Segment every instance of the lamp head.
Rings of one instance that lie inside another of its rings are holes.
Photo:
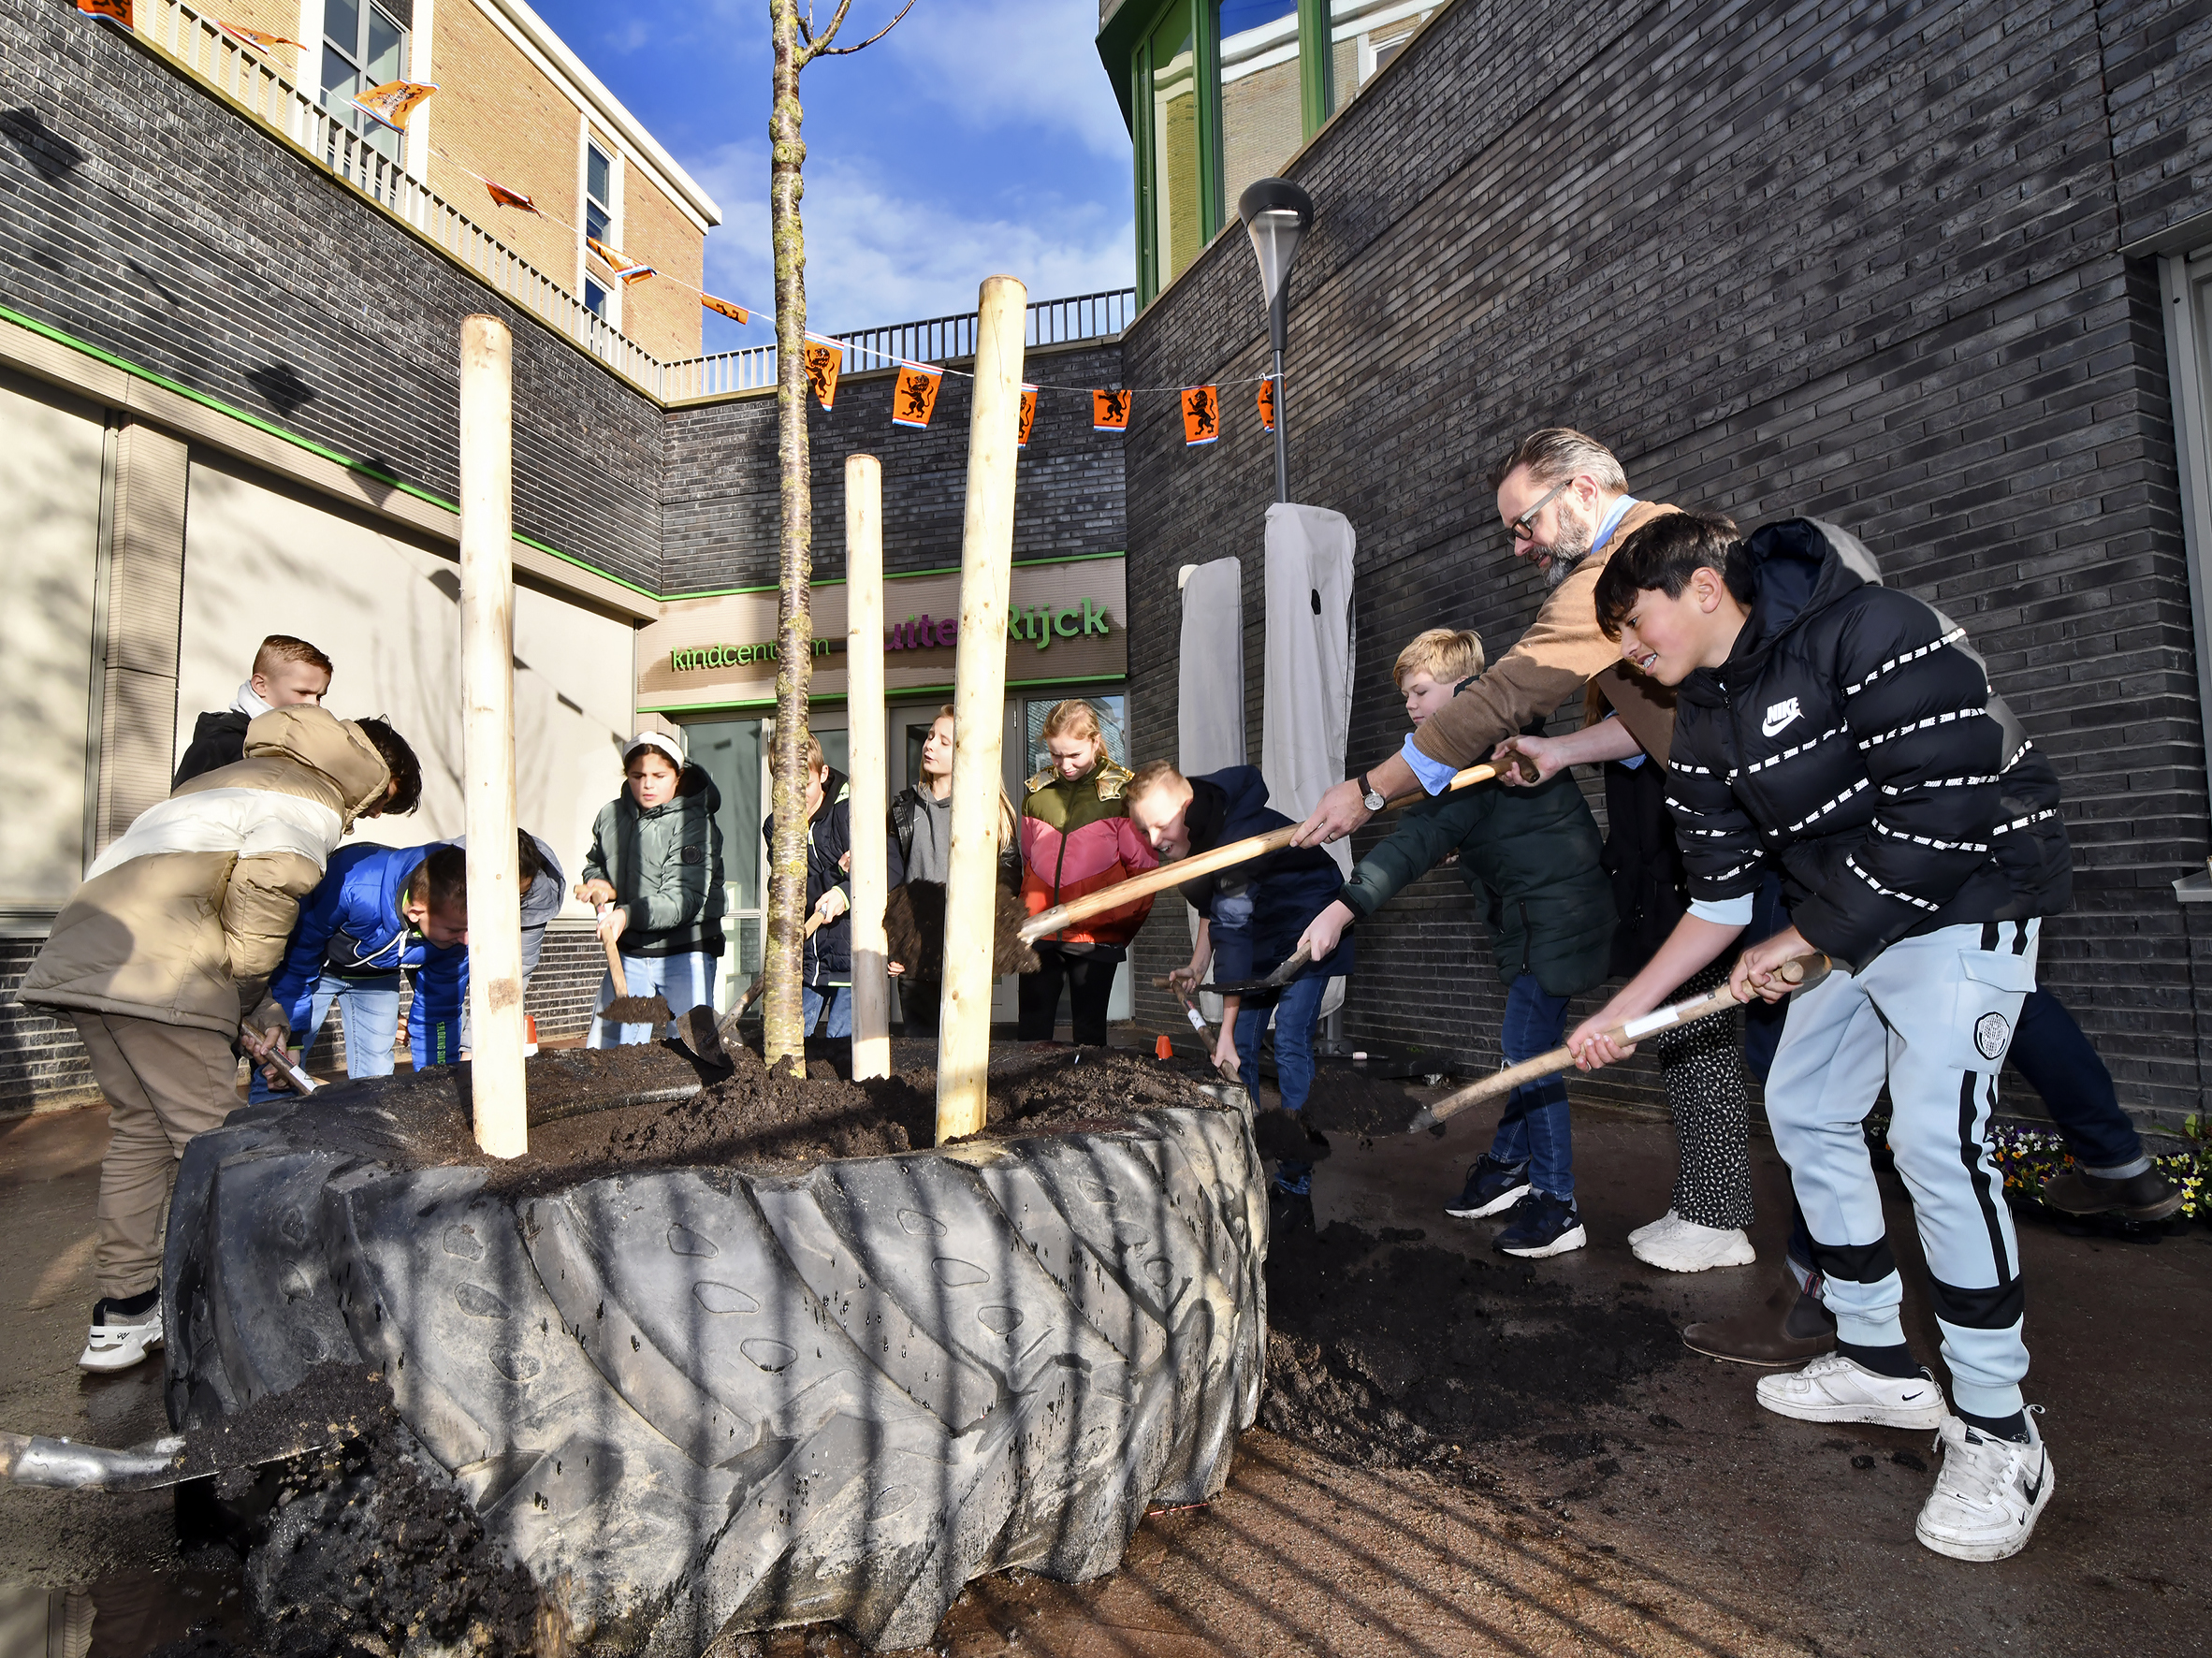
[[[1287,291],[1288,275],[1302,236],[1312,224],[1315,207],[1304,190],[1286,180],[1270,178],[1256,181],[1240,196],[1239,213],[1248,230],[1259,264],[1264,301],[1269,307],[1273,348],[1284,349],[1288,310]]]

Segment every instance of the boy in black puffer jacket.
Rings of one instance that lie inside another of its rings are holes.
[[[829,766],[818,738],[808,734],[808,903],[810,922],[819,917],[821,924],[804,942],[803,1011],[806,1032],[812,1035],[827,1009],[827,1037],[849,1040],[851,1033],[851,825],[849,779]],[[773,848],[774,815],[763,824],[764,838]]]
[[[1330,956],[1346,925],[1368,915],[1456,851],[1462,878],[1487,903],[1497,970],[1508,988],[1501,1044],[1508,1065],[1558,1047],[1571,996],[1594,989],[1607,976],[1617,915],[1595,821],[1570,776],[1561,773],[1529,790],[1477,786],[1421,800],[1405,809],[1390,836],[1363,857],[1336,898],[1305,930],[1301,939],[1317,960]],[[1563,1081],[1553,1076],[1515,1089],[1490,1148],[1469,1171],[1463,1190],[1445,1210],[1457,1219],[1508,1214],[1492,1246],[1521,1258],[1547,1257],[1584,1247],[1587,1236],[1574,1200],[1568,1098]],[[1483,671],[1482,646],[1474,633],[1434,629],[1419,635],[1398,657],[1393,675],[1416,728]]]
[[[1756,1384],[1761,1405],[1798,1419],[1939,1430],[1944,1465],[1915,1527],[1923,1545],[1956,1559],[2001,1560],[2024,1547],[2054,1487],[2050,1461],[2019,1392],[2028,1367],[2017,1243],[1986,1141],[1999,1074],[2034,975],[2041,919],[2068,904],[2071,857],[2058,814],[2059,785],[1950,620],[1920,599],[1868,581],[1866,551],[1836,526],[1804,518],[1767,526],[1741,543],[1726,519],[1679,514],[1646,526],[1615,554],[1594,593],[1599,620],[1633,664],[1680,691],[1668,783],[1694,903],[1657,959],[1568,1040],[1587,1067],[1630,1053],[1604,1034],[1720,953],[1744,926],[1764,864],[1780,866],[1791,925],[1741,954],[1731,980],[1739,998],[1783,996],[1782,963],[1818,950],[1837,970],[1792,1001],[1766,1088],[1768,1116],[1812,1234],[1838,1331],[1837,1352]],[[1953,1389],[1953,1415],[1934,1376],[1914,1363],[1898,1317],[1902,1296],[1862,1127],[1885,1082],[1894,1110],[1888,1140],[1912,1191]]]

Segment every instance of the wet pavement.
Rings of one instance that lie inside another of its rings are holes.
[[[2033,1224],[2023,1227],[2034,1402],[2043,1404],[2058,1490],[2027,1552],[1993,1566],[1954,1563],[1919,1548],[1912,1522],[1934,1476],[1928,1434],[1787,1422],[1754,1407],[1752,1371],[1667,1352],[1604,1405],[1544,1413],[1438,1470],[1353,1467],[1265,1430],[1245,1436],[1230,1488],[1211,1507],[1148,1519],[1114,1577],[1075,1587],[1013,1574],[970,1587],[932,1644],[963,1658],[1003,1652],[1179,1658],[1202,1653],[1902,1652],[2176,1653],[2203,1651],[2212,1588],[2202,1531],[2212,1505],[2212,1433],[2200,1385],[2212,1355],[2212,1231],[2200,1227],[2148,1245],[2074,1237]],[[163,1432],[158,1367],[95,1380],[74,1367],[93,1296],[91,1223],[105,1113],[85,1110],[0,1125],[0,1302],[13,1316],[0,1361],[0,1428],[122,1445]],[[168,1497],[83,1495],[0,1488],[0,1658],[133,1658],[226,1607],[229,1585],[179,1554]],[[1682,1323],[1755,1305],[1771,1288],[1787,1214],[1782,1171],[1769,1144],[1754,1142],[1760,1265],[1679,1278],[1633,1260],[1623,1234],[1666,1208],[1675,1147],[1665,1124],[1599,1110],[1577,1111],[1575,1164],[1592,1247],[1532,1266],[1593,1313],[1634,1301]],[[1491,1222],[1455,1223],[1440,1214],[1490,1126],[1459,1120],[1445,1137],[1339,1138],[1315,1177],[1317,1216],[1490,1260]],[[1939,1362],[1901,1188],[1885,1176],[1914,1345]],[[764,1644],[779,1656],[858,1650],[830,1630],[783,1631]]]

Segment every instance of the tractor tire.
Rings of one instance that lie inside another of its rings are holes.
[[[825,1163],[793,1174],[705,1167],[613,1174],[518,1200],[487,1192],[484,1167],[415,1167],[379,1097],[388,1079],[242,1113],[188,1145],[172,1206],[165,1275],[169,1416],[180,1429],[230,1414],[335,1359],[381,1368],[403,1418],[566,1624],[575,1650],[691,1657],[720,1633],[834,1619],[873,1648],[924,1642],[968,1578],[1012,1565],[1075,1581],[1111,1572],[1148,1504],[1204,1501],[1226,1483],[1236,1433],[1256,1419],[1265,1346],[1263,1173],[1241,1113],[1200,1108],[1137,1112],[1120,1126]]]

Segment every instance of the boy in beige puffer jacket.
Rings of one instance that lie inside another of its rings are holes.
[[[341,721],[321,707],[298,704],[255,718],[245,735],[245,760],[190,779],[167,801],[147,810],[95,861],[22,982],[20,1000],[54,1010],[76,1025],[110,1110],[110,1143],[103,1161],[95,1258],[100,1291],[81,1367],[115,1371],[137,1363],[164,1338],[159,1292],[163,1211],[186,1142],[221,1123],[239,1103],[232,1044],[244,1022],[284,1037],[285,1018],[265,996],[304,896],[322,878],[328,856],[357,818],[413,808],[420,793],[420,770],[407,744],[382,720]]]

